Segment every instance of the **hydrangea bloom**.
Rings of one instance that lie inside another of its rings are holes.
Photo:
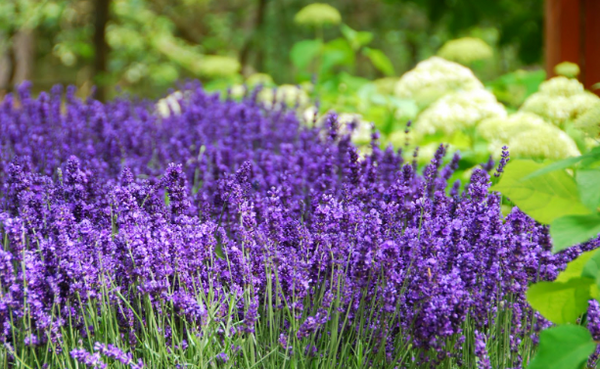
[[[295,85],[284,84],[274,88],[263,88],[258,95],[258,100],[269,107],[276,102],[282,102],[289,107],[297,106],[302,107],[307,105],[310,99],[306,91]]]
[[[563,62],[558,64],[554,67],[554,69],[555,73],[569,78],[576,78],[580,73],[580,69],[578,65],[574,63],[568,62]]]
[[[173,114],[178,116],[181,112],[181,109],[179,101],[183,99],[184,97],[181,91],[176,91],[161,99],[156,103],[156,108],[158,113],[163,117],[168,117]]]
[[[586,112],[578,116],[574,122],[576,127],[580,129],[593,138],[597,138],[600,134],[600,101],[591,106]]]
[[[519,112],[505,117],[490,118],[483,121],[477,126],[477,133],[489,142],[488,150],[496,156],[500,156],[501,148],[506,145],[511,148],[511,154],[516,157],[562,159],[567,157],[578,156],[580,153],[574,141],[568,134],[532,113],[524,112]]]
[[[521,133],[509,141],[509,145],[514,145],[515,149],[515,156],[531,158],[550,159],[561,159],[581,155],[574,141],[563,131],[555,127],[547,126],[543,126],[538,130],[529,130]]]
[[[434,56],[417,64],[415,68],[404,74],[396,84],[395,89],[395,94],[401,98],[410,98],[415,100],[422,106],[426,106],[440,97],[452,92],[459,90],[471,90],[482,89],[483,85],[475,76],[471,70],[459,64]]]
[[[493,50],[486,42],[479,38],[471,37],[465,37],[463,38],[455,39],[447,42],[438,50],[437,55],[445,59],[463,64],[468,64],[477,61],[488,59],[493,56]]]
[[[541,84],[540,90],[532,95],[525,101],[520,110],[534,113],[542,117],[546,120],[558,126],[562,126],[568,120],[574,120],[578,116],[584,113],[592,106],[600,101],[599,97],[589,92],[585,91],[582,84],[577,80],[559,76],[551,79]]]
[[[196,65],[197,67],[197,72],[204,76],[211,78],[226,77],[230,77],[237,74],[241,70],[241,65],[238,60],[232,57],[216,55],[205,55],[200,59]]]
[[[420,114],[416,123],[415,130],[421,134],[433,134],[438,132],[442,132],[449,135],[457,131],[476,126],[478,122],[488,118],[502,118],[506,117],[506,111],[502,104],[499,103],[491,92],[483,89],[474,89],[470,90],[460,91],[444,96],[430,106]]]
[[[360,114],[343,113],[338,116],[337,120],[340,125],[340,130],[342,134],[350,134],[353,143],[359,146],[370,144],[373,132],[373,124],[364,120]]]
[[[259,85],[266,86],[270,86],[274,85],[274,82],[272,78],[269,74],[263,73],[255,73],[251,75],[246,79],[246,84],[250,87],[254,87]]]
[[[337,9],[328,4],[320,3],[315,3],[307,5],[303,8],[295,15],[294,20],[296,24],[309,26],[334,25],[341,23],[341,15]]]

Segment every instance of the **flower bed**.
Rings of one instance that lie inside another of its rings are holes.
[[[180,114],[161,117],[152,104],[123,98],[106,104],[75,99],[70,89],[63,107],[59,87],[32,100],[25,85],[17,101],[8,96],[0,106],[0,180],[2,187],[0,221],[3,249],[0,253],[0,336],[4,349],[0,359],[8,367],[21,365],[72,368],[75,362],[93,367],[283,367],[405,367],[519,367],[534,352],[535,332],[548,324],[526,304],[524,293],[529,282],[552,279],[581,251],[577,248],[553,256],[547,230],[515,208],[506,218],[501,215],[499,194],[489,193],[489,173],[476,168],[464,192],[459,192],[460,185],[447,183],[458,163],[458,154],[444,164],[445,146],[441,146],[421,174],[392,149],[379,150],[376,133],[372,139],[372,153],[361,159],[349,136],[340,134],[335,114],[328,117],[324,128],[309,128],[281,103],[264,105],[256,100],[257,91],[240,103],[205,93],[200,86],[190,83],[179,101]],[[596,248],[598,241],[591,241],[584,249]]]

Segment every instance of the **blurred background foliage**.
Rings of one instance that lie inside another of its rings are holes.
[[[327,85],[324,91],[354,88],[370,80],[401,75],[422,60],[438,53],[452,61],[451,51],[440,49],[449,40],[473,36],[488,45],[488,57],[456,61],[468,65],[482,81],[493,81],[494,88],[501,91],[508,78],[530,78],[514,76],[496,80],[499,76],[522,67],[534,70],[541,62],[543,22],[543,0],[509,0],[487,1],[465,0],[334,0],[322,7],[304,8],[312,2],[304,0],[0,0],[0,93],[6,92],[25,79],[33,80],[36,90],[47,89],[55,83],[76,84],[82,96],[88,95],[93,85],[104,86],[109,98],[118,92],[115,88],[141,96],[155,98],[160,96],[177,81],[189,78],[201,79],[208,88],[218,88],[237,83],[257,72],[268,74],[275,84],[296,84],[311,81]],[[107,6],[109,15],[102,22],[105,29],[103,40],[93,36],[98,27],[97,10]],[[98,52],[103,41],[108,47],[108,53]],[[514,91],[505,91],[507,101],[515,97]],[[98,58],[106,59],[104,64],[98,62]],[[384,89],[385,79],[378,84]]]
[[[441,143],[447,144],[449,152],[461,151],[462,159],[455,175],[466,181],[472,169],[499,157],[505,144],[511,148],[511,157],[544,160],[576,156],[600,145],[600,99],[578,82],[579,66],[570,62],[556,65],[556,77],[546,81],[546,71],[542,68],[544,0],[334,0],[318,4],[307,0],[0,0],[0,99],[25,80],[32,80],[35,91],[47,90],[56,83],[76,85],[78,96],[106,100],[123,93],[156,100],[156,112],[164,117],[180,113],[186,96],[183,80],[199,79],[207,90],[226,92],[228,97],[240,99],[256,86],[263,86],[256,96],[261,103],[288,105],[308,125],[324,124],[326,112],[337,111],[341,131],[349,132],[363,155],[372,149],[374,128],[380,133],[378,144],[403,150],[407,158],[418,151],[418,165],[426,163]]]

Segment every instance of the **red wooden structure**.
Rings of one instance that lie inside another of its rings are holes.
[[[600,82],[600,0],[546,0],[545,7],[546,22],[545,27],[545,49],[546,67],[549,77],[554,75],[554,66],[559,63],[565,61],[576,63],[581,67],[580,81],[590,90],[593,85]],[[595,93],[600,95],[600,89],[595,89]]]

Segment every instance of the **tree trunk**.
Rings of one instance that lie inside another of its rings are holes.
[[[15,86],[19,85],[27,80],[31,80],[33,76],[35,57],[35,39],[33,30],[29,29],[20,29],[13,37],[13,44],[12,44],[14,59],[15,60],[12,79],[12,85]]]
[[[5,94],[10,91],[11,87],[11,80],[13,73],[13,54],[11,45],[10,47],[10,42],[11,38],[9,34],[0,34],[0,98]]]
[[[108,47],[105,36],[106,26],[109,19],[109,10],[110,0],[95,0],[95,10],[96,14],[95,19],[95,26],[93,42],[95,51],[94,66],[94,81],[97,85],[96,98],[101,101],[104,101],[106,97],[106,77],[107,67]]]
[[[242,72],[246,72],[249,68],[249,59],[250,51],[254,48],[257,54],[257,65],[262,64],[262,48],[259,47],[260,43],[256,42],[257,38],[261,37],[265,14],[267,2],[267,0],[258,0],[257,12],[254,25],[253,30],[250,36],[246,41],[241,51],[240,56],[240,62],[242,66]]]

